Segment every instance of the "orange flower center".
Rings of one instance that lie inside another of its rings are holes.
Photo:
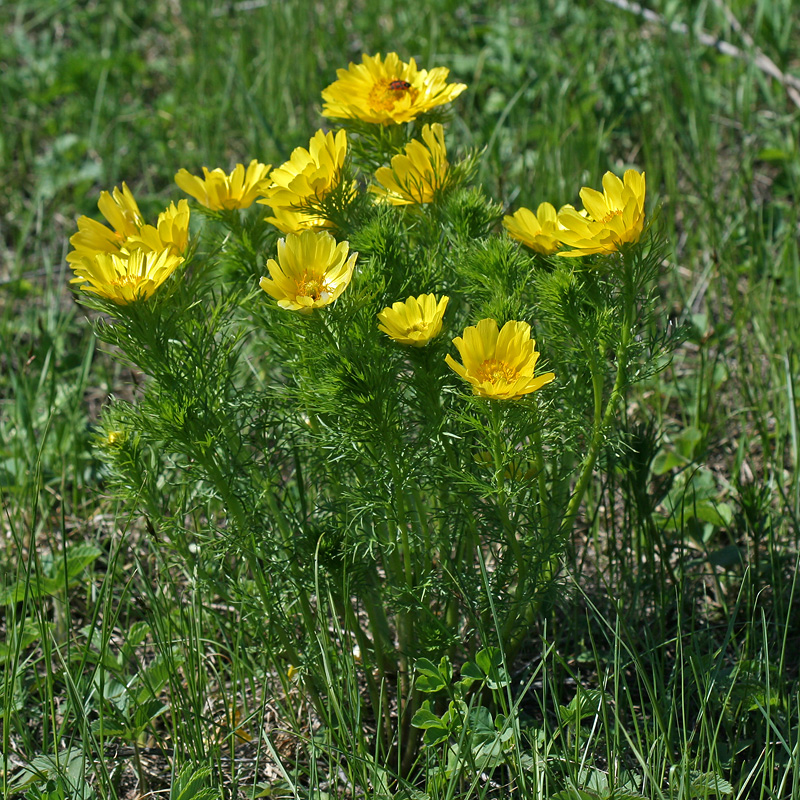
[[[517,371],[511,368],[506,362],[493,359],[487,359],[476,369],[476,375],[481,382],[487,382],[493,385],[501,381],[511,382],[517,378]]]
[[[415,101],[419,91],[409,85],[406,86],[407,82],[402,80],[396,80],[382,79],[375,84],[370,91],[368,97],[368,103],[373,110],[380,111],[391,111],[394,107],[395,103],[402,99],[405,95],[410,95],[412,106]]]
[[[614,218],[623,214],[623,209],[615,209],[610,211],[605,215],[601,221],[603,224],[607,224]]]
[[[297,292],[297,297],[309,297],[318,302],[322,295],[330,292],[324,276],[313,273],[304,272],[302,276],[296,280]]]

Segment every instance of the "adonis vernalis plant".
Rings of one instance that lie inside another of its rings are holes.
[[[549,203],[543,202],[538,207],[535,213],[527,208],[520,208],[512,215],[506,215],[503,220],[503,225],[511,237],[535,251],[544,255],[551,255],[555,253],[562,247],[558,235],[558,214],[553,206]]]
[[[263,290],[278,301],[278,305],[285,309],[307,313],[332,303],[340,296],[351,280],[357,255],[353,254],[348,258],[349,245],[346,241],[337,244],[333,236],[323,231],[317,232],[308,230],[298,234],[289,234],[286,239],[280,239],[277,245],[278,260],[269,259],[267,264],[271,278],[262,277],[259,284]]]
[[[405,152],[392,158],[390,167],[382,167],[374,174],[378,185],[370,188],[381,199],[393,205],[408,205],[430,203],[447,187],[449,164],[446,157],[443,126],[437,123],[431,126],[425,124],[421,133],[423,142],[412,140],[405,148]]]
[[[471,384],[475,394],[488,399],[499,400],[516,400],[539,389],[556,378],[552,371],[534,377],[534,369],[540,354],[535,349],[535,342],[530,338],[530,324],[509,320],[500,331],[494,319],[483,319],[475,326],[466,327],[463,337],[457,337],[453,342],[462,358],[463,364],[459,364],[448,354],[445,361],[458,375]]]
[[[269,184],[267,177],[272,165],[265,165],[253,159],[246,169],[243,164],[237,164],[233,171],[229,174],[218,168],[210,171],[203,166],[204,178],[194,175],[182,168],[175,176],[176,184],[206,208],[217,211],[249,208],[256,199],[264,196],[265,190]]]
[[[422,114],[455,99],[467,88],[463,83],[448,84],[449,69],[442,67],[437,67],[430,70],[419,70],[413,58],[404,63],[396,53],[388,53],[384,60],[379,53],[375,56],[363,55],[362,64],[351,63],[348,69],[338,69],[336,81],[323,90],[322,95],[324,102],[323,115],[330,118],[358,119],[366,122],[387,125],[400,124],[413,121]]]
[[[443,66],[423,71],[393,55],[365,56],[323,91],[324,115],[349,127],[316,134],[273,171],[255,159],[246,168],[204,170],[204,180],[181,168],[177,184],[212,212],[188,248],[188,208],[171,206],[149,231],[127,187],[101,196],[101,210],[113,228],[82,217],[69,259],[85,303],[105,312],[97,332],[149,376],[133,401],[116,400],[105,410],[102,452],[111,485],[132,510],[139,508],[185,558],[193,557],[185,542],[199,536],[236,567],[219,591],[236,597],[276,674],[298,680],[319,710],[326,702],[318,634],[320,623],[333,614],[341,653],[352,653],[365,691],[362,714],[375,720],[378,752],[404,773],[412,769],[420,743],[421,688],[413,681],[414,662],[464,661],[482,648],[499,647],[513,661],[559,576],[560,563],[603,449],[617,444],[620,410],[631,385],[662,367],[670,342],[652,325],[661,249],[644,225],[645,176],[633,170],[603,178],[604,194],[583,188],[584,213],[542,202],[535,214],[521,209],[504,221],[510,236],[498,230],[499,208],[470,182],[470,161],[446,149],[443,122],[424,119],[462,94]]]
[[[609,171],[603,178],[603,194],[586,186],[579,192],[584,205],[585,213],[581,214],[571,207],[562,208],[558,216],[558,240],[572,248],[562,254],[570,257],[615,252],[624,244],[637,242],[643,230],[644,225],[645,175],[634,170],[626,170],[624,181]]]
[[[386,307],[377,315],[380,323],[377,327],[399,344],[422,347],[441,333],[443,317],[450,297],[444,296],[438,300],[434,294],[424,294],[417,297],[410,297],[404,302],[394,302],[391,307]]]

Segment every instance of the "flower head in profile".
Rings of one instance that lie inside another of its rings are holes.
[[[124,182],[121,190],[115,186],[112,193],[102,191],[97,206],[112,228],[86,216],[82,216],[77,220],[78,232],[69,238],[74,250],[67,255],[67,261],[72,264],[86,258],[90,260],[98,253],[118,253],[129,237],[138,235],[144,221],[135,199]]]
[[[327,135],[320,129],[310,140],[308,149],[301,147],[295,148],[289,160],[270,173],[271,183],[260,203],[268,205],[275,209],[297,210],[297,207],[314,200],[321,200],[339,184],[347,152],[347,138],[345,130],[341,130],[335,134],[330,131]]]
[[[466,85],[458,83],[446,83],[450,71],[442,66],[428,70],[418,70],[413,57],[408,63],[401,61],[396,53],[388,53],[384,61],[379,52],[376,56],[363,55],[361,64],[350,63],[348,69],[338,69],[336,81],[323,90],[323,115],[332,118],[356,119],[369,123],[388,125],[408,122],[436,107],[450,102],[466,89]]]
[[[248,209],[256,199],[263,196],[269,184],[267,177],[272,165],[261,164],[254,158],[246,168],[240,162],[229,175],[218,167],[210,171],[205,167],[201,168],[205,177],[201,178],[182,169],[176,174],[174,180],[181,189],[194,198],[203,206],[211,210]]]
[[[555,208],[549,203],[543,201],[538,207],[535,213],[524,207],[519,209],[512,215],[506,215],[503,220],[503,225],[511,237],[533,250],[544,255],[550,255],[558,251],[561,245],[557,235],[558,227],[558,216]]]
[[[556,376],[551,372],[534,377],[534,369],[540,354],[535,349],[535,341],[531,339],[529,324],[510,320],[499,330],[496,320],[489,318],[480,321],[477,326],[466,328],[462,337],[458,337],[453,340],[462,359],[461,365],[448,354],[445,361],[457,374],[472,385],[474,394],[490,399],[513,400],[535,391],[553,380]]]
[[[306,313],[334,302],[339,297],[351,280],[357,256],[355,252],[348,258],[349,245],[346,241],[337,244],[333,236],[323,231],[318,232],[309,230],[296,234],[290,234],[278,241],[278,260],[270,259],[266,262],[271,278],[262,277],[259,286],[275,299],[282,308]]]
[[[424,143],[414,139],[406,146],[404,154],[395,155],[391,161],[391,167],[381,167],[376,171],[375,178],[379,185],[370,187],[372,191],[384,200],[394,205],[405,205],[429,203],[434,201],[440,191],[446,187],[449,178],[443,127],[438,123],[423,126],[422,135]]]
[[[645,174],[632,169],[625,171],[624,180],[608,171],[603,178],[603,193],[587,187],[582,188],[580,195],[584,205],[586,216],[570,208],[562,209],[558,216],[558,239],[572,249],[559,254],[568,257],[617,252],[621,245],[638,241],[644,226]]]
[[[175,254],[169,249],[158,251],[147,251],[140,249],[130,251],[122,250],[118,253],[99,252],[91,261],[87,259],[73,266],[75,276],[70,283],[85,283],[80,288],[110,300],[120,305],[126,305],[140,299],[148,298],[154,293],[184,260],[181,256]]]
[[[190,211],[188,201],[182,198],[176,206],[174,202],[169,205],[167,209],[159,214],[156,226],[150,225],[143,225],[137,234],[126,239],[126,249],[143,249],[147,251],[157,251],[168,249],[177,256],[185,251],[189,240],[189,229]]]
[[[138,230],[144,223],[141,213],[135,200],[127,185],[123,182],[121,192],[116,186],[111,193],[105,191],[101,192],[98,207],[101,212],[114,229],[117,236],[123,239],[136,234]]]
[[[78,232],[69,239],[74,249],[65,257],[74,270],[82,264],[91,266],[97,254],[103,253],[119,255],[123,250],[129,252],[140,249],[147,251],[160,251],[168,249],[175,255],[179,255],[185,250],[188,243],[190,214],[188,204],[184,199],[176,207],[173,203],[159,215],[156,227],[145,223],[135,199],[124,182],[121,191],[115,187],[112,193],[105,191],[101,193],[98,207],[112,228],[83,215],[77,220]]]
[[[441,332],[443,316],[450,298],[444,296],[438,300],[434,294],[424,294],[417,297],[410,297],[404,302],[396,302],[390,307],[386,307],[378,315],[380,330],[399,343],[416,347],[424,346]]]

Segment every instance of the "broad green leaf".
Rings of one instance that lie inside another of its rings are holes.
[[[412,726],[421,729],[438,728],[447,730],[447,726],[440,717],[434,714],[424,705],[415,712],[411,722]]]
[[[675,468],[683,466],[687,463],[685,458],[675,451],[668,448],[662,448],[656,455],[653,460],[651,468],[653,475],[660,476],[665,474]]]
[[[424,730],[423,739],[425,746],[432,747],[447,740],[449,736],[449,730],[430,727]]]
[[[430,693],[436,692],[442,690],[446,684],[439,675],[433,676],[426,674],[422,674],[417,677],[415,684],[418,689],[423,692]]]
[[[439,678],[440,676],[439,670],[435,664],[428,659],[424,658],[418,658],[414,665],[415,670],[422,675]]]
[[[485,675],[489,675],[495,670],[499,669],[503,663],[502,653],[498,647],[487,647],[478,652],[476,656],[476,662]]]
[[[482,670],[473,662],[468,661],[461,666],[460,672],[462,679],[468,679],[472,681],[480,681],[484,680],[485,676]]]
[[[56,568],[58,571],[54,577],[56,577],[63,574],[64,566],[66,561],[66,574],[68,583],[77,577],[104,552],[99,548],[85,543],[80,545],[73,545],[67,548],[66,555],[56,560]]]

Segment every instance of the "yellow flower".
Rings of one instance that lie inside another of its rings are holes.
[[[273,210],[274,216],[265,217],[265,220],[275,226],[279,230],[284,233],[299,233],[305,230],[318,230],[323,228],[330,227],[330,223],[327,219],[302,212],[276,206]]]
[[[499,331],[496,320],[489,318],[480,321],[476,327],[466,327],[463,337],[457,337],[453,341],[459,351],[463,365],[455,361],[450,355],[446,355],[446,362],[457,374],[471,384],[475,394],[490,399],[517,399],[540,388],[555,379],[555,375],[551,372],[534,377],[534,369],[540,354],[535,349],[535,341],[530,338],[530,326],[525,322],[509,321]]]
[[[424,294],[417,297],[410,297],[404,302],[396,302],[390,307],[386,307],[377,315],[380,322],[378,328],[400,344],[422,347],[439,334],[442,327],[442,320],[449,298],[445,295],[439,300],[432,294]]]
[[[158,251],[166,249],[170,249],[173,254],[178,255],[184,252],[188,244],[189,232],[190,208],[187,200],[183,199],[176,205],[172,202],[165,211],[159,214],[156,226],[148,225],[143,225],[138,234],[127,239],[125,246],[127,250],[136,249],[143,249],[147,251]]]
[[[109,446],[118,446],[124,443],[127,437],[125,431],[112,430],[108,432],[104,443]]]
[[[136,300],[150,297],[156,290],[184,260],[169,249],[158,251],[148,251],[136,249],[129,252],[124,249],[118,253],[97,253],[91,261],[87,259],[73,266],[76,275],[70,283],[89,282],[80,288],[109,299],[120,305],[126,305]]]
[[[342,130],[335,134],[331,132],[327,134],[320,130],[311,138],[308,149],[299,147],[294,150],[289,161],[272,171],[270,178],[273,184],[266,190],[264,199],[258,201],[275,209],[279,208],[297,210],[297,206],[323,198],[338,185],[347,152],[347,141],[346,132]]]
[[[423,126],[422,135],[425,145],[414,139],[405,147],[405,153],[394,156],[391,161],[391,167],[381,167],[376,171],[375,178],[381,186],[369,187],[372,191],[393,205],[404,205],[433,202],[437,195],[447,184],[449,165],[446,156],[446,149],[442,124],[436,124]]]
[[[67,255],[67,261],[71,264],[85,259],[92,260],[97,253],[118,253],[128,237],[137,235],[144,223],[141,213],[135,200],[127,185],[123,183],[121,192],[116,186],[111,194],[106,191],[101,192],[98,207],[108,222],[113,226],[113,230],[99,222],[86,216],[82,216],[77,220],[78,232],[69,238],[74,250]]]
[[[123,182],[121,192],[116,186],[111,195],[106,191],[102,191],[98,203],[98,208],[115,230],[118,236],[124,239],[136,234],[144,223],[141,213],[135,200],[127,185]]]
[[[324,103],[323,116],[335,118],[357,119],[367,122],[387,125],[408,122],[437,106],[450,102],[466,89],[466,85],[458,83],[450,84],[446,83],[449,73],[448,68],[438,67],[429,70],[418,70],[413,58],[407,63],[401,61],[396,53],[388,53],[384,62],[379,52],[376,56],[362,55],[362,64],[350,63],[348,69],[337,69],[337,80],[322,91]]]
[[[348,260],[349,243],[343,241],[337,245],[334,237],[325,232],[305,231],[298,234],[290,234],[278,241],[278,261],[269,258],[267,265],[271,278],[262,277],[259,284],[262,289],[278,301],[278,305],[285,309],[309,313],[315,308],[323,307],[335,301],[348,285],[352,276],[357,254],[353,253]]]
[[[582,215],[573,209],[562,209],[558,217],[559,228],[558,235],[559,240],[573,249],[559,254],[569,257],[616,252],[622,244],[637,242],[643,230],[644,221],[645,174],[631,169],[625,172],[624,181],[609,171],[603,177],[603,193],[587,187],[582,188],[580,195],[588,216]]]
[[[536,213],[524,207],[519,209],[512,215],[506,215],[503,220],[503,224],[510,236],[535,251],[545,255],[551,255],[560,249],[561,245],[557,237],[558,225],[558,216],[554,206],[544,201],[538,207]]]
[[[184,251],[188,243],[190,210],[186,200],[179,201],[177,208],[173,202],[158,218],[157,226],[145,224],[136,202],[127,186],[124,182],[121,191],[115,187],[112,194],[103,191],[97,205],[114,230],[84,215],[77,220],[78,232],[69,239],[74,249],[65,258],[76,272],[81,264],[90,271],[95,258],[99,253],[120,254],[123,250],[129,252],[138,249],[157,252],[169,248],[173,254],[178,255]]]
[[[177,185],[206,208],[216,210],[247,209],[259,197],[263,196],[269,184],[267,178],[271,165],[260,164],[257,159],[253,159],[245,170],[244,164],[237,164],[232,173],[228,174],[218,167],[211,171],[203,167],[204,178],[197,177],[183,168],[176,174],[174,179]]]

